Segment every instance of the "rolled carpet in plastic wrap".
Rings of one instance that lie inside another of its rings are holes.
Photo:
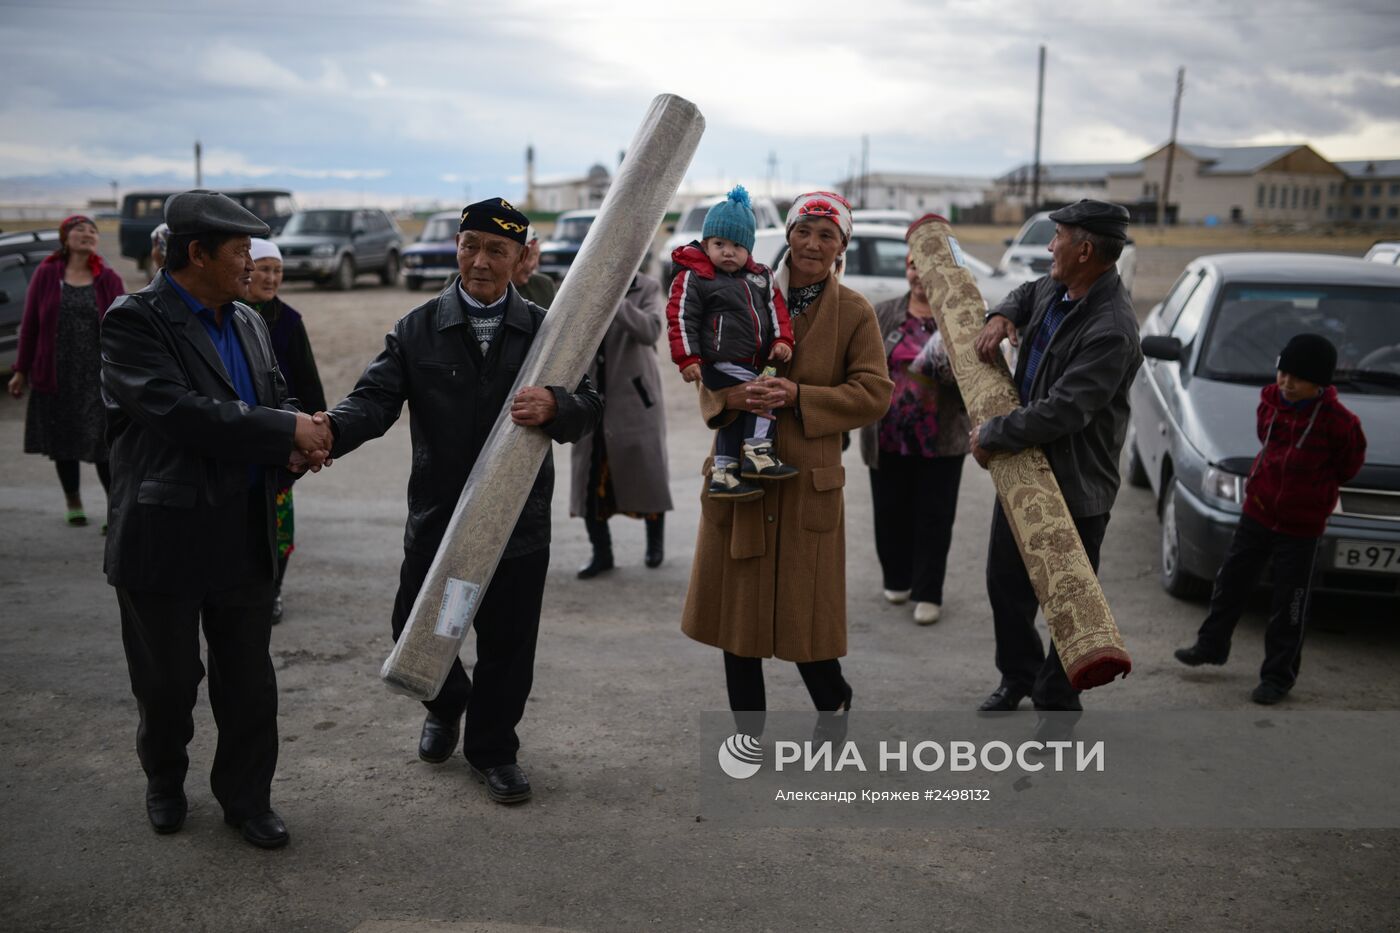
[[[693,103],[671,94],[656,97],[626,152],[626,156],[522,366],[514,391],[526,385],[576,387],[592,359],[682,180],[699,143],[706,122]],[[439,693],[521,512],[551,442],[543,430],[516,425],[503,408],[474,465],[405,626],[380,674],[391,689],[420,699],[432,699]]]
[[[1071,686],[1082,690],[1102,685],[1132,670],[1129,655],[1047,459],[1037,446],[1016,453],[993,455],[988,468]],[[973,345],[984,324],[985,304],[947,220],[932,215],[917,224],[908,236],[911,256],[943,336],[952,369],[974,425],[1020,408],[1019,396],[1004,361],[986,364],[977,355]]]

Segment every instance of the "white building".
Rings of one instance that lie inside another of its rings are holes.
[[[528,210],[554,213],[578,209],[599,208],[611,183],[610,173],[602,164],[594,164],[584,176],[536,180],[532,178],[532,172],[527,175],[526,205]]]
[[[1174,153],[1167,216],[1169,221],[1190,224],[1206,222],[1261,223],[1319,223],[1342,218],[1341,201],[1346,173],[1305,144],[1233,147],[1220,147],[1178,142]],[[1155,220],[1157,204],[1165,178],[1168,146],[1164,145],[1137,162],[1133,171],[1114,174],[1108,179],[1107,199],[1128,207],[1135,217]]]
[[[903,210],[917,216],[932,212],[956,220],[960,210],[981,204],[993,187],[993,180],[985,177],[940,175],[921,173],[872,172],[864,176],[853,176],[837,183],[836,188],[855,208]]]

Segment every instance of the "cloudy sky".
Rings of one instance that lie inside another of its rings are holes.
[[[1400,157],[1400,7],[1391,0],[1147,0],[1080,4],[987,0],[816,0],[679,4],[629,0],[592,4],[569,0],[400,0],[371,4],[350,0],[1,0],[0,192],[36,192],[69,184],[176,185],[192,182],[192,142],[202,141],[207,184],[284,184],[312,203],[351,195],[378,202],[522,195],[524,147],[534,144],[540,176],[580,175],[594,161],[613,167],[655,94],[673,91],[696,102],[709,122],[688,181],[697,188],[771,176],[770,153],[782,182],[830,184],[848,173],[867,133],[872,170],[994,175],[1031,158],[1037,45],[1047,46],[1045,161],[1132,161],[1167,138],[1175,70],[1187,69],[1180,139],[1209,144],[1308,142],[1330,159]]]

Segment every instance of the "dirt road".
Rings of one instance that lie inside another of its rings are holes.
[[[279,853],[255,851],[224,826],[206,784],[214,731],[206,700],[200,699],[188,786],[193,810],[183,833],[157,838],[147,826],[133,741],[137,715],[127,682],[115,600],[100,571],[102,542],[95,527],[67,528],[51,464],[22,452],[22,405],[0,404],[3,623],[0,627],[0,762],[5,827],[0,843],[0,928],[8,930],[497,930],[545,927],[573,930],[1022,930],[1385,929],[1400,912],[1400,833],[1386,831],[738,830],[698,821],[696,712],[725,708],[719,652],[688,641],[677,628],[697,521],[698,468],[710,436],[696,419],[691,394],[665,363],[675,513],[668,519],[666,563],[643,569],[641,523],[614,520],[619,570],[593,582],[574,579],[587,549],[581,521],[568,519],[566,487],[556,488],[553,551],[533,694],[521,732],[536,799],[516,810],[490,804],[460,758],[432,767],[414,757],[422,709],[379,683],[400,557],[409,456],[406,424],[297,487],[297,546],[286,585],[286,621],[272,633],[281,700],[281,757],[273,795],[294,839]],[[968,465],[955,530],[944,621],[924,629],[879,596],[866,473],[853,449],[846,457],[851,654],[844,664],[862,710],[967,710],[997,684],[982,569],[993,492],[984,473]],[[1208,674],[1188,672],[1170,658],[1199,624],[1201,607],[1169,599],[1156,583],[1158,526],[1148,494],[1124,488],[1105,541],[1102,580],[1137,665],[1131,678],[1087,694],[1086,705],[1107,709],[1246,709],[1262,647],[1262,617],[1255,611],[1241,627],[1236,661]],[[1400,705],[1400,630],[1391,611],[1334,603],[1320,608],[1293,706],[1306,709],[1394,709]],[[346,393],[394,319],[423,297],[384,287],[341,294],[293,286],[283,296],[305,314],[330,398]],[[805,711],[809,702],[792,665],[767,665],[770,707]],[[100,512],[101,492],[89,467],[83,475],[89,512]],[[555,448],[562,476],[570,453]]]

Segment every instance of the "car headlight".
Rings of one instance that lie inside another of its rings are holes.
[[[336,248],[334,244],[320,244],[312,248],[311,255],[318,257],[327,257],[335,254]]]
[[[416,254],[410,254],[403,257],[403,266],[410,268],[414,268],[419,267],[422,263],[422,257]]]
[[[1206,496],[1237,506],[1243,503],[1244,476],[1209,465],[1204,472],[1202,483],[1203,492]]]

